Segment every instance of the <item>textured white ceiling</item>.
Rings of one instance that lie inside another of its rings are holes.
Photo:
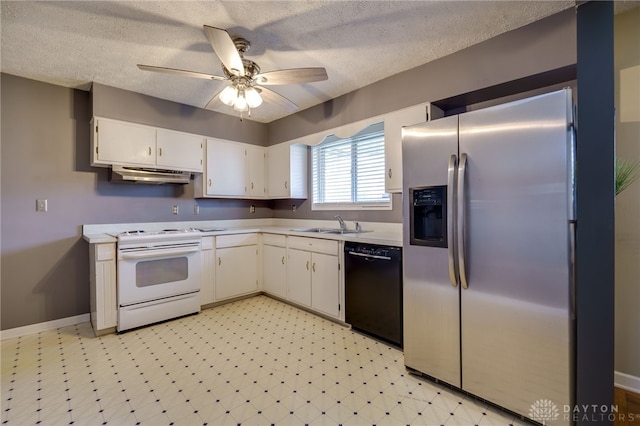
[[[305,109],[395,74],[444,56],[502,33],[574,6],[574,1],[249,1],[77,1],[13,2],[2,0],[1,5],[1,68],[2,72],[63,86],[86,89],[94,82],[202,108],[227,83],[140,71],[135,65],[139,63],[222,75],[220,62],[202,32],[203,24],[226,29],[230,34],[248,39],[253,44],[245,56],[257,62],[264,72],[278,69],[302,67],[326,67],[329,78],[326,82],[270,87]],[[252,120],[269,122],[287,115],[284,110],[265,104],[253,111]],[[237,115],[230,107],[220,106],[218,112]]]

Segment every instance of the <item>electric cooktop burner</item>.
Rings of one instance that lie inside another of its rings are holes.
[[[121,247],[124,244],[129,245],[150,242],[158,243],[196,240],[200,240],[202,234],[199,230],[191,228],[185,229],[168,229],[156,231],[132,230],[119,233],[117,235],[118,242]]]

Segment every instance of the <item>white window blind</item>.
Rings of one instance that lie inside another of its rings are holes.
[[[322,142],[312,148],[312,173],[313,209],[391,209],[390,195],[385,192],[385,167],[384,128],[382,123],[374,123],[352,137],[340,138],[333,135],[329,136]]]

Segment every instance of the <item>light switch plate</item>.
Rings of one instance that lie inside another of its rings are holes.
[[[36,202],[36,211],[39,212],[47,212],[48,207],[48,203],[46,199],[37,199]]]

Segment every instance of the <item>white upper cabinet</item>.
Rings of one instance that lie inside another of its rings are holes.
[[[95,118],[93,122],[92,157],[92,165],[110,165],[115,164],[151,166],[155,165],[156,157],[156,129],[151,127],[101,118]]]
[[[247,181],[247,195],[251,198],[265,198],[266,194],[266,186],[265,182],[266,172],[266,153],[264,147],[253,145],[245,145],[245,150],[248,164],[247,165],[248,172]]]
[[[308,199],[307,179],[308,149],[307,145],[283,143],[268,147],[266,151],[267,161],[267,197],[270,199],[286,199],[290,198],[295,199]]]
[[[104,118],[95,117],[92,121],[92,150],[91,165],[96,166],[103,166],[120,165],[136,167],[155,167],[165,169],[198,172],[202,172],[203,137],[191,134]]]
[[[211,138],[206,138],[206,163],[203,175],[195,178],[197,196],[203,196],[235,198],[244,198],[247,190],[246,180],[248,173],[246,163],[245,148],[242,144],[234,142]]]
[[[265,198],[266,191],[265,182],[266,172],[265,147],[213,138],[206,138],[206,162],[203,175],[195,177],[195,197],[239,198],[258,199]]]
[[[203,168],[203,146],[204,138],[201,136],[164,129],[157,129],[156,138],[156,164],[161,167],[174,168],[186,171],[202,172]]]
[[[438,118],[443,117],[443,111],[436,107],[430,104],[423,104],[386,114],[384,118],[385,142],[385,163],[386,167],[385,180],[385,190],[390,193],[397,192],[402,192],[402,127],[416,124]]]

